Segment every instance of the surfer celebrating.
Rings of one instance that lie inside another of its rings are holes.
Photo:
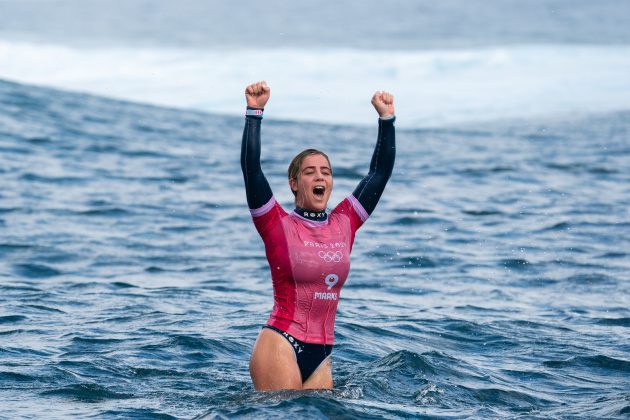
[[[371,160],[369,172],[352,193],[331,211],[327,213],[327,205],[333,186],[333,171],[327,155],[315,149],[307,149],[295,156],[288,169],[288,184],[295,197],[295,209],[289,214],[277,203],[261,168],[260,159],[261,144],[260,133],[264,108],[270,97],[270,88],[262,81],[248,86],[245,91],[247,106],[241,153],[241,164],[244,177],[248,205],[256,228],[263,240],[271,272],[274,295],[274,305],[267,323],[260,332],[253,349],[250,361],[250,375],[257,390],[333,388],[331,357],[334,341],[334,322],[341,289],[348,275],[350,267],[350,254],[356,232],[372,213],[391,175],[395,158],[395,114],[392,94],[385,92],[376,92],[370,101],[379,115],[377,143]]]

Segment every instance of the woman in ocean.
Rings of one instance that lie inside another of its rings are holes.
[[[372,213],[392,172],[395,158],[395,118],[393,96],[386,92],[376,92],[370,101],[379,115],[377,143],[371,160],[369,172],[352,193],[331,211],[327,212],[327,205],[333,186],[333,172],[328,157],[323,152],[313,149],[305,149],[293,159],[288,170],[289,186],[295,197],[295,209],[287,214],[276,201],[260,166],[260,131],[264,108],[270,96],[270,89],[264,81],[249,85],[245,92],[247,102],[246,119],[242,142],[241,159],[248,205],[256,228],[263,240],[271,272],[274,295],[274,304],[270,317],[257,338],[250,360],[250,375],[257,390],[333,388],[331,357],[334,340],[334,322],[341,289],[351,268],[349,258],[356,232]]]

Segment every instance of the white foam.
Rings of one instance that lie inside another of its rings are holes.
[[[543,116],[573,112],[609,111],[630,108],[630,46],[529,45],[462,50],[381,51],[331,49],[203,50],[107,48],[83,49],[61,46],[0,41],[0,78],[155,104],[231,114],[242,115],[244,106],[243,89],[249,82],[266,79],[272,89],[272,98],[267,107],[267,117],[349,124],[374,124],[375,114],[369,102],[374,90],[388,90],[395,93],[399,127],[437,126],[454,123],[511,118]]]

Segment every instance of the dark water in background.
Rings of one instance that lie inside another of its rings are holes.
[[[630,239],[630,113],[624,112],[540,121],[509,121],[432,130],[399,130],[396,170],[377,210],[357,236],[351,273],[339,306],[334,364],[335,389],[331,392],[254,393],[246,369],[251,346],[272,305],[270,281],[262,246],[247,212],[239,164],[242,119],[171,110],[0,82],[0,417],[190,418],[194,416],[396,418],[402,417],[477,418],[626,418],[630,413],[629,259]],[[289,208],[290,196],[284,177],[286,164],[297,151],[313,145],[330,153],[335,170],[334,204],[352,190],[368,166],[376,129],[270,121],[264,122],[263,166],[281,203]]]

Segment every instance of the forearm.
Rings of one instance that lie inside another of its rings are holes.
[[[249,108],[246,118],[242,141],[241,154],[241,166],[244,178],[248,205],[250,209],[260,208],[270,200],[272,196],[272,191],[262,171],[260,162],[261,148],[261,129],[262,113],[257,115]]]
[[[353,193],[354,197],[359,201],[368,214],[372,213],[378,202],[392,173],[395,160],[396,149],[395,144],[395,135],[394,118],[388,119],[379,119],[379,127],[377,140],[373,155],[371,160],[369,173],[359,184]]]

